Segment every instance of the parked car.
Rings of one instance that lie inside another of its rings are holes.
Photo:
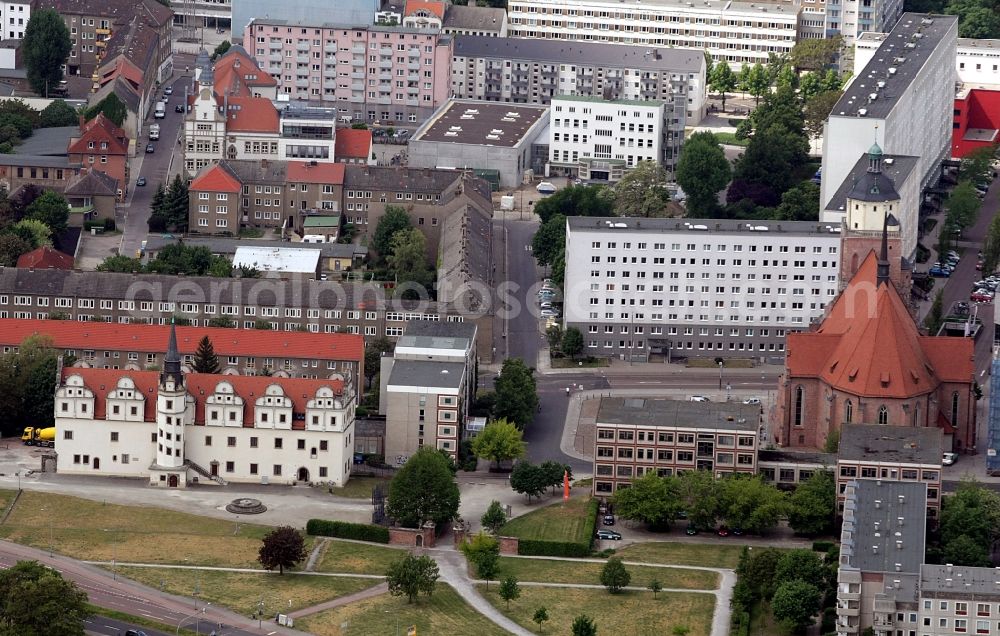
[[[154,144],[150,143],[149,142],[146,146],[145,151],[147,153],[153,153],[155,152],[155,148]]]
[[[690,397],[690,401],[695,402],[710,402],[710,400],[707,396],[697,395],[693,395]]]
[[[597,538],[601,540],[621,540],[622,536],[621,534],[615,531],[603,529],[599,529],[596,534]]]
[[[951,273],[949,270],[939,267],[932,267],[928,270],[928,274],[933,277],[943,277],[947,278],[950,277]]]
[[[743,400],[742,403],[745,405],[757,405],[761,404],[760,398],[756,397],[751,397]]]
[[[537,191],[542,194],[553,194],[557,189],[555,185],[550,182],[543,181],[536,186]]]
[[[173,91],[173,90],[172,86],[169,86],[164,89],[164,94],[167,95],[172,95]]]
[[[552,303],[544,300],[543,300],[539,303],[539,307],[542,309],[553,309],[553,307]]]
[[[610,514],[605,514],[602,520],[602,524],[606,526],[615,526],[615,517]]]
[[[698,529],[692,524],[688,524],[685,531],[686,535],[691,536],[697,535],[698,533]]]
[[[146,185],[146,178],[142,176],[139,176],[136,182],[136,186],[138,187],[142,187]]]
[[[146,632],[145,632],[141,630],[136,630],[130,629],[125,632],[125,636],[147,636]]]
[[[181,104],[179,104],[175,106],[175,112],[180,113],[184,113],[185,111],[185,107]]]
[[[540,312],[540,316],[545,317],[549,317],[556,318],[560,315],[558,311],[554,309],[548,308],[550,309],[542,309]]]
[[[729,536],[730,532],[727,526],[723,525],[724,526],[720,526],[717,530],[717,535],[721,537],[725,537]]]
[[[956,461],[958,457],[957,453],[951,452],[944,452],[942,458],[942,464],[948,466],[953,465]]]
[[[992,303],[994,298],[992,293],[989,293],[985,291],[975,291],[970,295],[970,299],[972,302],[983,303]]]

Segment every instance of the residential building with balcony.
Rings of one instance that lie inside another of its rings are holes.
[[[294,23],[307,23],[318,18],[335,15],[339,24],[364,26],[373,24],[380,5],[379,0],[339,0],[336,5],[336,12],[332,15],[329,0],[298,0],[294,2],[276,3],[272,0],[232,0],[232,33],[234,40],[249,49],[251,41],[240,41],[247,26],[252,20],[265,16]]]
[[[820,16],[825,18],[823,25],[824,29],[822,37],[842,36],[845,49],[849,53],[862,33],[885,33],[891,31],[903,14],[904,4],[903,0],[825,0],[825,12]]]
[[[383,356],[381,369],[380,412],[386,416],[385,457],[389,464],[401,465],[422,446],[430,446],[446,452],[457,460],[458,447],[469,407],[476,393],[477,364],[476,351],[477,328],[473,323],[437,322],[414,320],[408,322],[391,356]]]
[[[791,332],[807,330],[839,292],[840,225],[805,222],[759,222],[683,219],[569,217],[567,221],[563,327],[577,327],[583,335],[587,355],[643,360],[678,357],[750,357],[772,361],[784,357],[786,336]]]
[[[760,405],[748,405],[737,402],[702,402],[640,397],[626,398],[604,397],[600,401],[595,424],[594,480],[593,491],[595,496],[609,497],[646,473],[653,472],[660,476],[669,476],[692,470],[706,470],[718,477],[735,474],[755,474],[757,469],[757,432],[761,418]]]
[[[927,484],[927,495],[928,517],[936,519],[941,503],[941,482],[943,435],[941,429],[921,427],[917,428],[854,424],[841,427],[837,465],[838,512],[843,510],[848,484],[861,480],[870,480],[923,482]]]
[[[257,17],[245,28],[244,41],[261,67],[277,79],[279,92],[290,99],[336,107],[340,116],[357,121],[391,123],[414,123],[425,119],[448,98],[453,38],[436,30],[393,26],[334,26],[315,19],[297,22]]]
[[[508,33],[511,37],[602,42],[660,48],[683,47],[708,51],[716,61],[728,63],[737,70],[745,64],[767,63],[769,54],[786,55],[797,41],[800,6],[794,2],[748,2],[724,0],[706,0],[696,3],[679,0],[665,0],[616,2],[609,0],[512,0],[508,5]]]
[[[684,125],[697,125],[705,115],[707,104],[706,62],[703,51],[692,48],[651,48],[639,45],[617,45],[593,41],[534,39],[512,37],[456,36],[451,73],[451,93],[457,98],[532,104],[549,104],[554,97],[573,95],[639,101],[652,100],[669,104],[671,130],[683,130]]]

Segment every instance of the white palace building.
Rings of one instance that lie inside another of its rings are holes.
[[[338,379],[312,379],[182,373],[175,330],[172,326],[162,372],[72,368],[62,370],[55,396],[57,469],[59,473],[148,478],[150,486],[179,487],[205,479],[221,484],[231,482],[276,483],[326,483],[340,487],[349,480],[353,457],[355,397],[353,386]]]

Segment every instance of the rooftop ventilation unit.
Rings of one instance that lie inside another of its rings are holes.
[[[867,114],[867,109],[862,108],[857,111],[857,115],[860,117],[865,117]]]
[[[883,163],[887,165],[893,165],[894,161],[894,159],[892,158],[885,158],[884,160],[883,158]]]
[[[464,114],[460,116],[460,119],[466,120],[470,120],[474,119],[474,116],[469,114]]]
[[[489,135],[486,135],[486,139],[491,140],[498,140],[501,138],[497,135],[491,134],[487,134]]]
[[[513,122],[517,121],[513,118],[509,117],[505,117],[501,118],[501,121],[508,122]]]
[[[508,112],[504,115],[507,117],[511,117],[516,118],[520,117],[520,113],[511,111],[512,112]]]
[[[445,134],[446,137],[457,137],[459,133],[452,131],[446,131]]]
[[[870,101],[874,101],[876,100],[878,96],[877,92],[873,93],[869,93],[868,97]]]
[[[504,131],[501,129],[492,129],[491,132],[491,134],[501,135]]]
[[[476,109],[466,109],[464,114],[474,115],[478,115],[479,111]]]
[[[462,130],[461,126],[451,126],[449,129],[449,130],[454,131],[460,131]]]

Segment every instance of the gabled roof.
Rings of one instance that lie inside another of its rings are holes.
[[[342,185],[344,181],[345,168],[344,164],[324,162],[315,162],[315,164],[305,161],[289,161],[287,167],[287,181],[292,182],[317,183],[335,185]]]
[[[505,10],[500,8],[459,5],[453,4],[448,6],[443,26],[446,29],[464,29],[482,31],[500,31],[505,19]]]
[[[72,256],[63,253],[48,246],[42,246],[20,256],[17,261],[17,267],[22,268],[45,268],[66,269],[71,270],[74,266],[74,260]]]
[[[225,162],[220,162],[213,165],[206,167],[191,183],[189,188],[191,192],[198,191],[205,191],[235,193],[239,193],[241,189],[241,183],[234,173],[228,167]]]
[[[403,17],[411,16],[422,10],[435,16],[443,20],[446,9],[445,3],[435,0],[405,0]]]
[[[343,393],[343,381],[259,376],[241,376],[189,373],[184,376],[186,390],[195,402],[195,425],[205,425],[205,398],[213,395],[219,384],[224,382],[230,384],[236,394],[244,399],[243,428],[254,428],[254,403],[272,384],[281,387],[285,395],[293,401],[293,413],[305,413],[307,402],[314,397],[320,388],[329,387],[336,394]],[[108,393],[115,389],[120,379],[130,378],[144,398],[144,421],[151,422],[156,420],[156,394],[159,383],[159,373],[155,371],[136,371],[77,368],[64,368],[62,374],[62,380],[77,374],[95,395],[94,418],[101,419],[106,418],[106,403]],[[293,418],[292,430],[304,430],[304,420]]]
[[[124,130],[116,125],[102,113],[101,113],[84,123],[80,130],[80,134],[78,138],[71,140],[68,150],[69,153],[93,154],[97,151],[101,154],[127,154],[129,139]],[[107,142],[109,147],[103,151],[100,146],[101,142]],[[95,144],[95,148],[91,149],[87,146],[92,140]]]
[[[833,388],[857,396],[902,398],[924,395],[936,389],[942,381],[970,382],[974,371],[972,339],[956,337],[922,336],[893,284],[877,284],[877,259],[873,250],[862,263],[854,277],[836,300],[817,331],[788,334],[786,368],[790,376],[819,377]]]
[[[227,93],[232,97],[253,97],[252,87],[273,87],[277,85],[276,80],[267,72],[260,68],[256,61],[240,45],[233,45],[227,52],[216,60],[212,69],[215,92],[221,97]]]
[[[278,133],[280,129],[278,111],[269,99],[252,97],[228,97],[228,111],[226,115],[226,131]]]
[[[78,176],[64,189],[64,194],[72,196],[116,196],[118,188],[117,180],[105,173],[98,170],[92,170]]]
[[[242,356],[328,360],[362,361],[364,353],[364,341],[361,335],[342,333],[323,333],[252,330],[211,327],[176,326],[178,349],[182,355],[194,355],[201,339],[206,336],[212,341],[215,352],[223,360],[227,356]],[[165,351],[170,329],[169,325],[132,324],[51,320],[29,320],[5,318],[0,320],[0,345],[17,346],[25,339],[36,334],[44,334],[52,338],[54,346],[59,349],[126,351],[145,353],[160,353]]]
[[[337,131],[335,139],[335,158],[338,160],[344,157],[369,159],[372,148],[372,134],[371,130],[361,129],[344,128]]]

